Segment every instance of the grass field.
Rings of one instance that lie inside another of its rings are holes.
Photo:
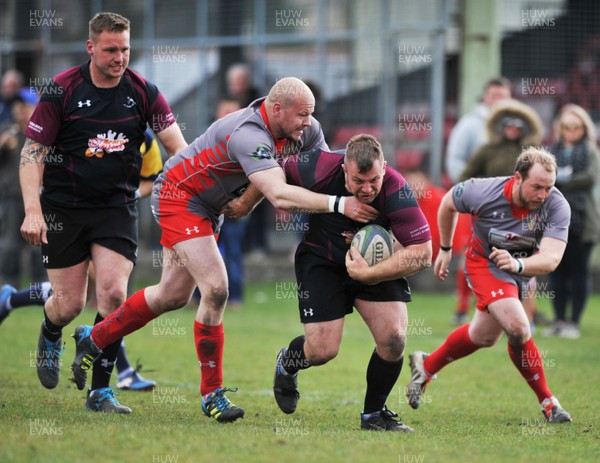
[[[359,431],[359,419],[364,393],[366,364],[374,347],[369,333],[357,314],[347,317],[343,344],[338,358],[328,365],[300,372],[300,389],[302,396],[295,415],[283,415],[274,402],[271,389],[275,352],[301,332],[295,302],[289,295],[293,286],[271,283],[247,288],[247,305],[242,312],[226,313],[225,385],[240,389],[229,397],[247,411],[245,419],[223,426],[201,415],[199,405],[199,372],[193,344],[193,309],[166,314],[127,339],[130,360],[142,359],[146,376],[158,381],[158,389],[145,393],[122,392],[118,399],[135,410],[129,417],[84,412],[84,394],[68,381],[74,349],[72,339],[68,337],[61,380],[56,390],[46,390],[39,384],[35,370],[35,349],[41,317],[39,309],[28,308],[15,311],[0,328],[0,349],[3,361],[0,376],[0,462],[262,462],[367,462],[390,463],[435,462],[600,462],[600,371],[598,357],[600,345],[600,297],[593,297],[585,315],[581,339],[576,341],[536,337],[544,362],[550,387],[575,420],[569,425],[547,426],[536,400],[508,358],[505,340],[443,370],[425,393],[423,406],[416,412],[408,407],[403,394],[410,375],[407,364],[387,405],[416,430],[413,435]],[[409,308],[410,320],[408,350],[433,350],[452,329],[449,323],[453,302],[450,295],[415,294]],[[88,310],[80,318],[79,323],[91,323],[95,314]],[[540,302],[546,313],[550,313],[547,299]],[[74,325],[65,332],[71,335]]]

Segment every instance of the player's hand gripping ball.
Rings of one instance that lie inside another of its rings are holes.
[[[393,239],[389,232],[384,228],[378,225],[367,225],[358,231],[355,235],[350,246],[356,248],[369,265],[369,267],[389,257],[393,254],[394,246]]]

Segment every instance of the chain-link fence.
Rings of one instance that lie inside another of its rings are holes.
[[[459,94],[468,90],[461,86],[460,63],[464,40],[463,26],[468,18],[468,0],[217,0],[95,0],[75,3],[69,0],[0,0],[2,11],[0,38],[0,68],[21,68],[32,88],[41,88],[55,73],[86,60],[87,23],[96,11],[116,11],[132,19],[132,49],[130,66],[158,85],[168,100],[189,143],[213,121],[217,102],[226,96],[225,72],[233,63],[247,63],[253,71],[253,83],[259,94],[264,94],[276,79],[289,74],[309,80],[320,88],[316,112],[324,127],[329,146],[340,149],[355,132],[370,132],[382,139],[388,161],[402,170],[418,168],[427,170],[436,183],[449,184],[443,172],[443,156],[446,139],[459,114]],[[531,104],[540,114],[546,129],[545,143],[549,142],[551,120],[562,103],[575,101],[590,110],[596,120],[600,115],[600,37],[596,30],[600,20],[600,4],[592,0],[496,0],[495,9],[500,36],[501,68],[496,70],[511,79],[514,96]],[[143,236],[158,236],[151,219],[142,220]]]

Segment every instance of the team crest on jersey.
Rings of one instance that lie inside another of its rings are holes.
[[[464,192],[464,182],[462,182],[457,185],[456,186],[454,190],[454,195],[456,199],[460,199]]]
[[[125,150],[125,144],[129,142],[128,138],[122,133],[117,134],[117,133],[110,130],[105,134],[98,134],[96,138],[92,138],[88,140],[88,148],[85,153],[86,157],[91,157],[95,156],[99,158],[103,157],[105,153],[119,152]]]
[[[256,149],[252,154],[252,158],[255,160],[261,160],[272,159],[271,151],[270,148],[264,145],[259,145]]]

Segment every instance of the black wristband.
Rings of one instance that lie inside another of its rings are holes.
[[[336,198],[334,204],[334,212],[337,213],[339,212],[339,205],[341,200],[341,196],[336,196]]]
[[[440,245],[440,247],[441,251],[448,252],[452,250],[452,247],[450,246],[446,246]]]

